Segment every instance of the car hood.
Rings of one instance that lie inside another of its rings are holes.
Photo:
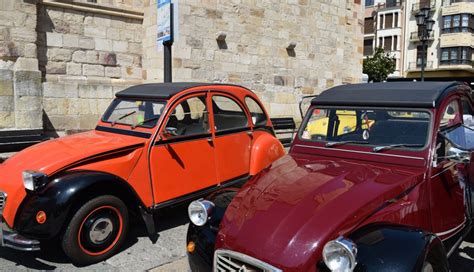
[[[353,228],[362,222],[387,201],[396,197],[422,180],[423,170],[390,169],[354,161],[325,159],[321,157],[316,159],[295,155],[287,155],[278,161],[268,170],[263,172],[247,184],[236,196],[229,206],[223,219],[217,241],[217,248],[225,248],[243,253],[269,263],[285,270],[300,270],[315,269],[307,266],[315,255],[320,256],[324,244],[329,240],[348,233]]]
[[[81,133],[46,141],[23,150],[4,162],[0,167],[9,171],[12,167],[16,169],[38,171],[50,175],[79,162],[92,157],[96,157],[119,149],[135,146],[141,146],[145,143],[145,139],[134,137],[108,133],[93,130],[88,132]]]

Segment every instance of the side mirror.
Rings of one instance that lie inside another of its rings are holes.
[[[166,127],[164,133],[163,132],[164,136],[170,137],[168,136],[178,136],[178,129],[174,127]]]
[[[471,158],[471,152],[470,152],[453,147],[450,147],[447,152],[447,154],[446,159],[458,163],[469,163]]]

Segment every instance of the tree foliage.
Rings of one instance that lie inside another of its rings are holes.
[[[396,62],[394,58],[390,56],[390,52],[385,52],[382,47],[375,48],[375,54],[372,56],[368,56],[363,62],[363,73],[367,74],[369,82],[373,81],[374,82],[381,82],[386,80],[389,74],[394,73],[396,66]]]

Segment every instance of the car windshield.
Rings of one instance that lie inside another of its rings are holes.
[[[412,111],[393,109],[375,109],[353,108],[322,108],[316,107],[309,110],[305,119],[303,122],[299,136],[301,139],[318,142],[326,142],[326,147],[349,144],[360,144],[376,146],[373,152],[395,148],[421,148],[426,144],[429,134],[430,114],[425,111]]]
[[[115,99],[109,107],[103,116],[102,121],[111,123],[113,125],[118,124],[129,125],[133,128],[137,126],[151,128],[155,126],[166,104],[164,101],[151,101],[129,100]]]

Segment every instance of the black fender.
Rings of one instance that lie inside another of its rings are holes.
[[[355,271],[421,271],[425,261],[429,261],[435,271],[449,271],[449,266],[445,249],[441,240],[435,235],[425,231],[404,226],[375,226],[377,225],[363,228],[353,233],[349,238],[355,242],[358,250],[357,257],[357,265]]]
[[[236,194],[239,189],[231,188],[226,188],[215,193],[206,198],[216,204],[212,214],[212,215],[207,223],[203,226],[197,226],[191,223],[189,225],[187,235],[187,244],[194,241],[195,249],[191,254],[188,250],[187,252],[189,264],[192,271],[211,271],[212,269],[213,257],[215,249],[215,245],[216,237],[218,233],[220,224],[224,216],[226,209]]]
[[[69,220],[73,212],[79,208],[86,202],[98,196],[108,194],[114,195],[122,199],[128,207],[137,208],[144,206],[137,194],[126,181],[114,175],[107,173],[92,171],[76,171],[72,172],[65,172],[52,178],[52,180],[43,187],[33,192],[28,192],[19,209],[15,218],[14,229],[19,233],[26,237],[40,240],[45,239],[50,239],[57,236],[61,231],[64,226]],[[46,213],[46,221],[42,224],[37,223],[36,218],[36,213],[41,210]]]

